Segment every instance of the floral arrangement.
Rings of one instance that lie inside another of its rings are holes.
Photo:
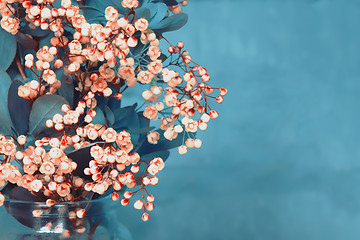
[[[154,196],[148,192],[148,186],[158,184],[157,173],[164,168],[164,162],[169,156],[169,149],[178,148],[179,154],[185,154],[189,148],[200,148],[203,142],[195,136],[198,129],[205,130],[209,121],[218,117],[218,113],[209,106],[211,101],[221,103],[228,90],[224,88],[214,88],[207,83],[210,79],[206,69],[194,62],[181,41],[173,45],[162,35],[166,32],[177,30],[187,22],[187,15],[181,11],[188,1],[162,0],[0,0],[1,25],[0,34],[0,99],[0,188],[0,206],[7,198],[11,199],[46,202],[48,208],[59,202],[88,201],[110,195],[113,201],[119,200],[124,207],[134,197],[134,207],[143,211],[141,220],[148,221],[148,213],[154,209]],[[122,98],[126,99],[129,88],[139,88],[138,101],[129,106],[121,106]],[[81,220],[86,214],[86,208],[71,213]],[[41,216],[43,209],[37,209],[31,213],[36,217]],[[168,45],[166,51],[160,50],[160,41]],[[151,120],[158,128],[151,126]]]

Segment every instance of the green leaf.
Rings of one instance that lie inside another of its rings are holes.
[[[23,85],[21,81],[17,80],[14,80],[16,81],[13,81],[9,89],[8,96],[8,108],[12,122],[18,134],[21,135],[26,134],[29,126],[29,117],[30,115],[31,105],[29,101],[25,99],[20,97],[18,94],[18,88]]]
[[[10,116],[8,109],[8,92],[12,81],[11,80],[8,74],[4,71],[0,69],[0,103],[1,101],[0,108],[0,133],[5,135],[9,135],[12,134],[12,129],[11,131],[12,124]]]
[[[46,126],[46,122],[48,119],[52,119],[55,114],[62,113],[61,108],[63,104],[69,104],[65,98],[58,95],[43,95],[36,100],[33,104],[32,109],[30,115],[29,125],[30,133],[36,137],[37,136],[48,129]]]
[[[9,33],[2,28],[0,26],[0,69],[7,71],[6,70],[8,69],[15,57],[17,47],[17,43],[16,38],[15,36]]]

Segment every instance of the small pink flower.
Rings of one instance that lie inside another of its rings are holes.
[[[165,131],[169,128],[174,126],[174,119],[168,118],[166,118],[162,117],[161,120],[160,125],[160,129],[165,130]]]
[[[91,89],[93,92],[97,92],[97,91],[101,92],[105,89],[106,89],[108,85],[106,81],[102,78],[99,78],[99,79],[95,81],[91,87]]]
[[[118,72],[121,77],[126,80],[131,80],[135,79],[135,72],[133,67],[125,66],[118,68]]]
[[[187,147],[183,145],[182,145],[178,148],[179,154],[181,154],[182,155],[187,153]]]
[[[61,6],[64,8],[70,8],[71,4],[71,0],[61,0]]]
[[[131,142],[131,138],[129,133],[125,131],[121,131],[118,135],[116,142],[120,145],[125,145]]]
[[[175,106],[176,106],[176,104],[178,101],[177,97],[175,93],[170,93],[166,95],[164,101],[166,105],[170,107]]]
[[[144,111],[143,114],[146,118],[153,119],[155,122],[158,118],[158,111],[156,110],[156,106],[154,105],[150,105],[152,106],[147,106]]]
[[[16,146],[13,141],[8,141],[4,143],[1,147],[1,152],[5,154],[6,155],[14,155],[16,152]]]
[[[124,8],[136,8],[139,4],[140,3],[136,0],[123,0],[121,4]]]
[[[134,207],[136,209],[141,210],[144,206],[144,204],[142,200],[137,200],[136,202],[135,200]]]
[[[185,131],[190,132],[196,132],[197,130],[198,125],[197,121],[195,121],[191,119],[189,119],[185,125]]]
[[[76,40],[71,41],[68,45],[69,49],[70,49],[70,53],[77,54],[81,54],[82,46],[80,42]]]
[[[113,69],[110,68],[108,64],[104,64],[99,67],[99,72],[101,76],[105,79],[111,79],[111,80],[115,77],[115,73]]]
[[[154,131],[152,132],[150,132],[147,136],[148,142],[152,144],[157,144],[159,139],[160,139],[160,134],[158,132]]]
[[[60,158],[61,157],[64,155],[64,151],[59,148],[55,147],[53,147],[49,152],[50,157],[54,159]]]
[[[61,197],[65,197],[70,194],[70,185],[69,187],[68,183],[60,183],[62,184],[58,184],[56,190],[56,191]]]
[[[24,172],[28,174],[34,174],[36,170],[37,172],[38,168],[35,164],[30,163],[32,164],[25,164],[23,167]]]
[[[155,158],[149,163],[152,164],[153,164],[157,166],[160,172],[165,166],[165,164],[162,158],[158,157],[159,158]]]
[[[39,192],[40,190],[43,186],[43,184],[41,180],[35,180],[30,183],[30,188],[32,191]]]
[[[111,6],[110,6],[105,9],[105,18],[109,21],[114,22],[119,18],[119,14],[116,8],[115,8]]]
[[[6,5],[2,7],[1,6],[0,13],[4,18],[4,16],[8,16],[10,17],[15,12],[14,8],[10,5]],[[2,5],[0,2],[0,6]]]
[[[168,127],[164,133],[164,137],[169,140],[171,141],[172,140],[177,138],[178,134],[174,129],[173,127],[169,127],[169,129]]]
[[[103,156],[104,152],[103,148],[97,145],[96,146],[92,146],[90,150],[90,152],[91,156],[95,159],[99,159]]]
[[[109,128],[104,131],[104,132],[101,136],[102,139],[107,142],[115,142],[115,141],[117,138],[117,133],[113,128]]]
[[[149,84],[154,77],[154,76],[151,72],[147,71],[140,71],[137,76],[137,78],[141,83],[145,84]]]
[[[89,128],[87,131],[87,135],[89,139],[94,140],[99,137],[99,132],[96,128],[92,127],[93,128]]]
[[[161,53],[160,47],[159,49],[157,46],[151,46],[148,51],[147,54],[151,59],[152,60],[154,61],[155,60],[159,57],[160,57]]]
[[[39,170],[40,170],[41,173],[49,175],[54,174],[55,170],[54,164],[50,162],[44,162],[41,166]]]
[[[141,18],[136,20],[135,23],[135,28],[140,31],[144,31],[148,28],[149,22],[143,17]]]
[[[157,59],[159,60],[156,60],[152,62],[147,66],[148,70],[154,74],[160,73],[162,70],[163,65],[161,60]]]
[[[76,14],[73,18],[72,16],[72,23],[75,28],[79,28],[79,29],[81,28],[83,23],[86,23],[85,17],[82,15],[77,14],[77,16]]]

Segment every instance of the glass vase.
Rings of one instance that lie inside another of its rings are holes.
[[[30,202],[14,200],[6,200],[0,210],[0,240],[51,240],[60,239],[83,240],[132,240],[131,235],[127,228],[119,222],[120,217],[113,217],[110,215],[117,216],[111,212],[108,199],[96,200],[80,202],[64,203],[55,203],[53,207],[48,207],[45,203],[39,202]],[[82,218],[77,218],[76,213],[77,209],[86,209],[86,215]]]

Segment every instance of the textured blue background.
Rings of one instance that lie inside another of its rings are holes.
[[[156,209],[151,215],[151,221],[143,224],[139,218],[141,214],[131,207],[121,209],[124,222],[133,234],[134,239],[180,240],[187,239],[301,240],[336,240],[340,239],[353,240],[360,238],[360,147],[359,107],[360,94],[360,2],[353,0],[288,0],[197,1],[190,0],[189,6],[185,10],[190,16],[188,24],[181,31],[166,34],[173,42],[181,38],[195,60],[208,68],[216,85],[227,87],[230,92],[222,105],[218,106],[220,118],[212,122],[202,138],[205,144],[201,150],[192,150],[184,157],[174,153],[167,162],[158,186],[153,188],[156,198]]]

